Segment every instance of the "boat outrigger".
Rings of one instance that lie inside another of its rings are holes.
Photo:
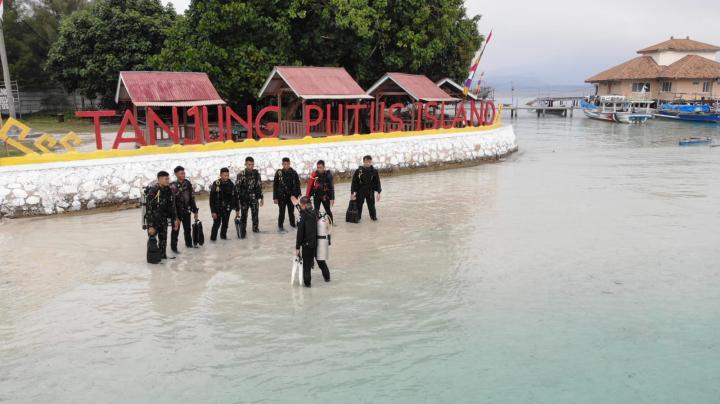
[[[657,117],[662,118],[684,121],[713,123],[720,123],[720,106],[716,103],[714,108],[708,104],[676,104],[666,103],[661,105],[656,115]]]
[[[654,117],[651,105],[655,102],[651,100],[628,100],[623,96],[591,96],[586,99],[581,101],[581,107],[586,116],[593,119],[619,123],[636,123],[641,124]]]

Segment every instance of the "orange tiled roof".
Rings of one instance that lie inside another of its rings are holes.
[[[688,55],[667,67],[660,73],[659,78],[680,79],[715,79],[720,78],[720,63],[695,55]]]
[[[651,56],[640,56],[588,78],[585,82],[594,82],[614,80],[624,80],[643,79],[656,78],[663,68],[657,64]]]
[[[692,55],[688,55],[668,66],[660,66],[650,56],[641,56],[602,72],[587,79],[588,83],[605,81],[628,80],[653,79],[716,79],[720,78],[720,62],[713,61],[700,56]]]

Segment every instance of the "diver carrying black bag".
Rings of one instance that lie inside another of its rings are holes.
[[[351,223],[359,223],[360,219],[360,216],[356,201],[354,200],[350,200],[348,208],[346,214],[346,222]]]
[[[202,246],[204,243],[204,235],[202,226],[202,222],[198,220],[196,220],[194,224],[192,226],[192,235],[193,243],[194,247]]]
[[[153,264],[159,264],[162,259],[162,252],[159,247],[157,238],[155,236],[151,236],[148,240],[147,247],[147,262]]]

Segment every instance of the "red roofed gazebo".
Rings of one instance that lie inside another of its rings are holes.
[[[401,102],[407,104],[402,112],[405,116],[404,121],[404,128],[395,128],[393,129],[409,131],[415,129],[415,121],[417,117],[417,109],[414,103],[420,102],[429,103],[437,103],[444,110],[444,104],[454,104],[461,100],[451,96],[442,89],[435,83],[427,77],[423,75],[400,73],[387,73],[382,77],[366,92],[375,99],[377,107],[380,108],[381,102],[386,102],[386,107],[393,102]],[[393,127],[393,123],[389,122],[385,125]],[[382,116],[379,112],[375,116]],[[408,114],[410,119],[406,119]]]
[[[121,71],[119,77],[115,100],[117,104],[130,103],[137,118],[138,106],[144,109],[146,119],[148,107],[155,109],[174,107],[182,108],[181,123],[181,138],[195,138],[195,129],[192,125],[188,126],[187,122],[188,118],[187,109],[194,107],[226,105],[225,101],[221,98],[206,73],[190,72],[140,71]],[[160,138],[165,137],[160,132]]]
[[[333,104],[341,104],[346,105],[352,102],[358,103],[362,100],[371,99],[359,85],[344,68],[336,67],[278,66],[273,69],[259,92],[258,97],[277,97],[281,113],[278,117],[280,135],[284,137],[295,137],[304,136],[306,132],[304,122],[305,104],[310,103],[316,103],[321,100],[329,101]],[[352,127],[354,117],[349,117],[346,107],[343,119],[332,120],[332,133],[349,134],[348,128]],[[311,129],[311,134],[316,135],[325,133],[325,129],[319,127]],[[283,108],[283,99],[287,100],[287,105]]]

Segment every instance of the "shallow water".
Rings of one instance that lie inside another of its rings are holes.
[[[719,403],[720,399],[720,148],[676,146],[678,137],[707,134],[720,142],[720,127],[654,121],[645,126],[622,126],[584,119],[522,117],[515,122],[521,151],[499,164],[387,178],[378,221],[335,227],[330,262],[333,281],[325,285],[316,268],[312,290],[289,286],[293,234],[274,234],[275,205],[261,208],[261,235],[210,244],[156,267],[144,264],[144,239],[137,210],[81,216],[8,221],[0,225],[0,242],[4,247],[0,270],[0,401],[17,402],[356,402]],[[339,186],[338,217],[344,213],[348,185]],[[209,237],[210,216],[203,200],[201,214]]]

